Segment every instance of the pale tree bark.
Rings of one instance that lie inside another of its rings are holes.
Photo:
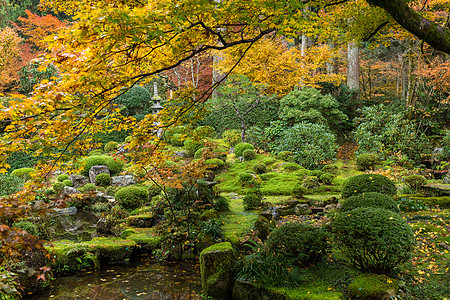
[[[349,43],[348,46],[348,52],[347,56],[348,60],[347,67],[347,84],[351,90],[357,91],[360,89],[359,68],[360,67],[359,60],[359,49],[357,43]]]

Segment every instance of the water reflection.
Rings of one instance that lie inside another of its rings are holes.
[[[140,258],[139,261],[123,265],[110,266],[105,270],[82,273],[66,277],[58,278],[53,284],[51,289],[44,294],[38,295],[25,296],[24,299],[36,300],[41,299],[83,299],[120,300],[124,299],[167,300],[174,300],[201,299],[201,286],[199,274],[199,263],[191,262],[159,263],[149,258]]]

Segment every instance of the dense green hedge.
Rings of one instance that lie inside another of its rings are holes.
[[[363,193],[373,192],[377,192],[393,196],[396,194],[396,187],[394,182],[385,176],[378,174],[363,174],[361,175],[353,176],[346,180],[343,185],[342,197],[345,198]]]

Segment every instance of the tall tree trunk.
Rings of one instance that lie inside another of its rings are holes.
[[[359,75],[359,49],[357,43],[349,43],[348,46],[348,55],[347,76],[347,84],[351,90],[358,91],[360,87],[359,82],[360,84]]]

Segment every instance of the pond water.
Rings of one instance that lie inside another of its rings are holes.
[[[121,265],[110,265],[99,271],[90,271],[56,279],[49,290],[44,293],[37,295],[28,295],[23,297],[23,299],[37,300],[46,299],[84,299],[118,300],[127,299],[166,300],[191,300],[202,299],[201,294],[201,286],[199,270],[199,266],[197,262],[186,262],[160,263],[150,258],[142,257],[136,261]]]

